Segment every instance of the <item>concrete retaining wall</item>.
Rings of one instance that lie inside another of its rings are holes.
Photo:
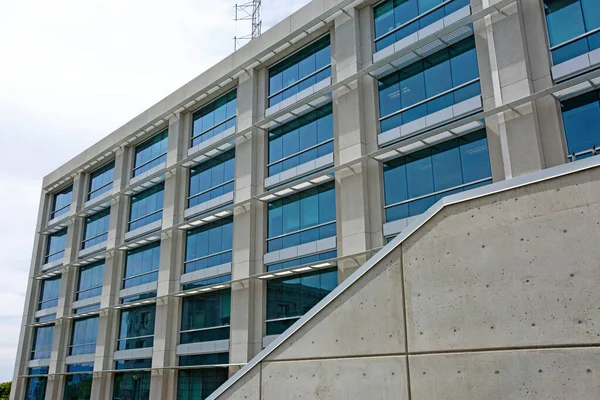
[[[328,305],[218,398],[256,400],[302,399],[582,399],[600,399],[600,167],[523,187],[449,206],[443,209]]]

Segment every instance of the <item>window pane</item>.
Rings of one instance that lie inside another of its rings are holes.
[[[590,31],[600,27],[600,3],[596,0],[581,0],[583,12],[585,23],[586,31]]]
[[[269,107],[297,93],[301,90],[315,83],[319,79],[332,75],[330,70],[323,76],[320,75],[309,82],[299,82],[319,69],[331,64],[330,44],[330,40],[329,36],[325,36],[290,56],[269,69],[269,94],[271,97],[269,101]],[[273,95],[287,87],[289,87],[277,96]]]
[[[168,134],[168,130],[165,130],[135,148],[135,159],[133,175],[135,177],[153,168],[166,161],[166,147]]]
[[[480,184],[491,184],[491,171],[485,130],[481,130],[456,139],[451,140],[413,154],[384,163],[384,193],[386,206],[405,201],[403,204],[391,207],[386,207],[386,222],[405,218],[423,213],[437,201],[443,197],[463,190],[461,186],[476,181],[486,180]],[[441,192],[436,195],[429,195],[436,192]]]
[[[596,91],[562,102],[561,106],[569,154],[589,150],[595,145],[600,145],[599,137],[600,133],[600,127],[597,122],[600,120],[600,105],[598,102],[598,92]]]
[[[463,181],[460,154],[459,148],[454,141],[452,141],[443,143],[432,148],[432,158],[433,172],[435,179],[435,183],[434,187],[435,191],[439,191],[461,185]]]
[[[582,34],[585,33],[585,29],[584,24],[581,5],[579,0],[545,0],[546,17],[551,46],[555,46]]]

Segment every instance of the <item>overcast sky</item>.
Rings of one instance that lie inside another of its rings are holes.
[[[0,382],[11,380],[23,308],[42,178],[47,174],[172,92],[232,52],[236,27],[232,20],[234,4],[245,0],[22,0],[16,1],[0,0],[0,144],[2,151],[0,158],[0,328]],[[310,1],[308,0],[263,0],[263,31]],[[238,24],[238,36],[249,32],[249,25]]]

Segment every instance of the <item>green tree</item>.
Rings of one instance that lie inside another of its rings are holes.
[[[0,383],[0,400],[8,400],[10,395],[11,387],[11,382],[3,382],[5,383]]]

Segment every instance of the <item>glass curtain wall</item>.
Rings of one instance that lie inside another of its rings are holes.
[[[474,36],[472,36],[439,51],[398,71],[381,78],[378,84],[379,94],[380,131],[384,132],[413,121],[479,95],[481,92]]]
[[[374,7],[375,49],[379,51],[440,20],[458,10],[470,4],[470,0],[387,0]]]
[[[327,183],[268,203],[268,228],[267,251],[271,252],[285,248],[315,241],[336,235],[336,215],[335,182]]]
[[[543,0],[548,30],[551,54],[554,64],[559,64],[596,49],[600,48],[600,2],[596,0]]]
[[[267,310],[266,321],[267,335],[274,335],[281,334],[309,310],[313,307],[336,287],[338,283],[338,277],[337,268],[299,275],[287,278],[280,278],[267,281]]]
[[[388,161],[383,163],[385,208],[387,222],[422,214],[437,201],[445,196],[491,183],[492,181],[487,139],[485,129],[474,133],[436,145],[403,157]]]

